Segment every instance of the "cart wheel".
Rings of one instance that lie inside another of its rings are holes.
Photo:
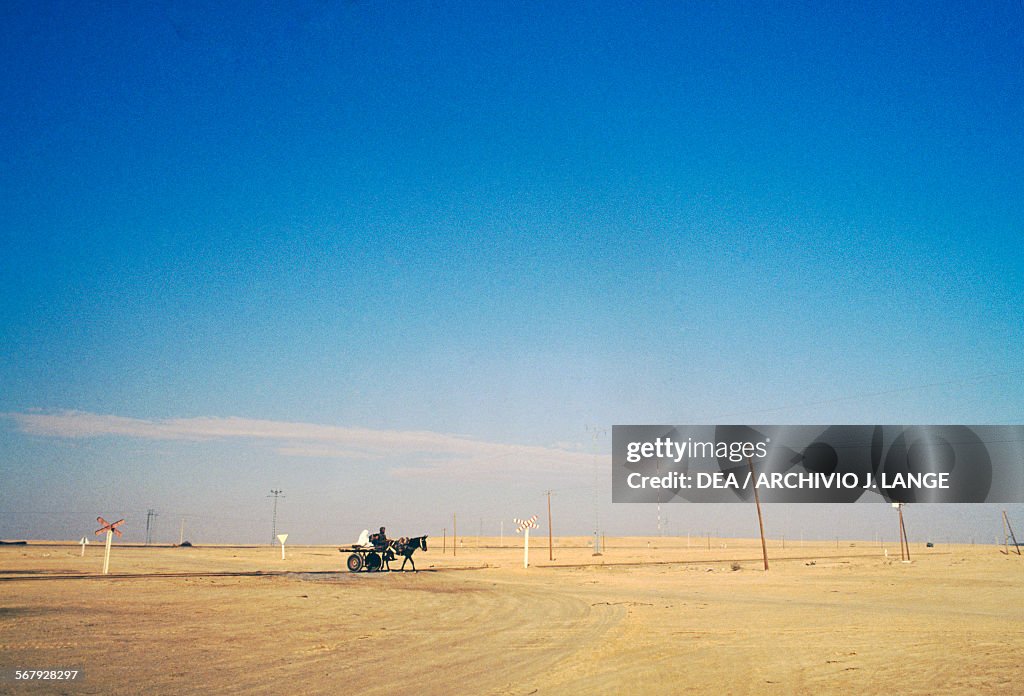
[[[366,569],[371,572],[380,570],[382,563],[381,557],[375,552],[371,552],[367,554],[365,561]]]
[[[346,565],[350,572],[359,572],[363,567],[363,560],[358,554],[352,553],[347,559]]]

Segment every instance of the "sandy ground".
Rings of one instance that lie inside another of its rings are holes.
[[[289,547],[287,561],[273,548],[114,548],[110,577],[101,577],[102,545],[90,546],[82,559],[78,545],[0,546],[0,693],[162,694],[167,693],[553,694],[806,693],[1021,693],[1019,667],[1024,638],[1024,559],[991,546],[913,546],[913,563],[900,563],[898,549],[862,542],[771,545],[771,572],[762,572],[759,545],[754,541],[694,540],[690,549],[685,539],[609,539],[605,555],[594,558],[582,539],[559,539],[550,563],[545,538],[534,542],[531,569],[523,570],[521,541],[507,538],[502,549],[496,539],[466,539],[456,557],[435,545],[415,557],[421,573],[347,573],[336,547]],[[76,682],[30,683],[13,681],[14,669],[82,669]],[[266,575],[212,575],[259,571]]]

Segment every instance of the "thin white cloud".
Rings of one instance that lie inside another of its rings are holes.
[[[382,459],[384,455],[380,453],[328,445],[312,444],[292,444],[276,447],[275,451],[279,454],[292,457],[328,459],[360,459],[365,460]]]
[[[402,458],[402,465],[392,468],[392,475],[401,477],[459,475],[510,470],[529,471],[580,471],[592,466],[592,456],[563,448],[486,442],[462,436],[426,431],[399,431],[256,419],[206,417],[150,420],[78,411],[62,411],[53,413],[7,413],[3,415],[14,420],[22,433],[37,436],[67,438],[121,437],[151,440],[213,441],[230,440],[271,445],[282,456],[344,460],[368,460]]]

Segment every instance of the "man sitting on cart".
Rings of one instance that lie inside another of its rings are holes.
[[[396,556],[392,547],[392,542],[387,539],[385,527],[383,525],[378,533],[370,535],[369,539],[374,548],[381,556],[382,560],[386,567],[387,561],[395,560]]]

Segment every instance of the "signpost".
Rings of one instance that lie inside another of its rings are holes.
[[[117,528],[125,522],[124,518],[112,523],[107,523],[105,519],[101,516],[97,518],[97,522],[102,525],[100,529],[96,530],[95,534],[100,535],[106,531],[106,539],[103,570],[103,574],[109,574],[109,564],[112,540],[113,533],[121,538],[122,532]],[[83,546],[83,555],[84,553],[84,544]]]
[[[282,560],[285,560],[285,542],[289,534],[278,534],[276,538],[278,539],[281,545],[281,556]]]
[[[517,525],[516,532],[524,532],[524,568],[528,568],[529,562],[529,533],[530,529],[535,529],[539,527],[536,523],[537,515],[533,515],[531,518],[525,519],[514,518],[514,521]]]
[[[79,542],[82,546],[81,552],[81,556],[84,557],[85,551],[85,547],[89,542],[87,537],[83,536]]]

